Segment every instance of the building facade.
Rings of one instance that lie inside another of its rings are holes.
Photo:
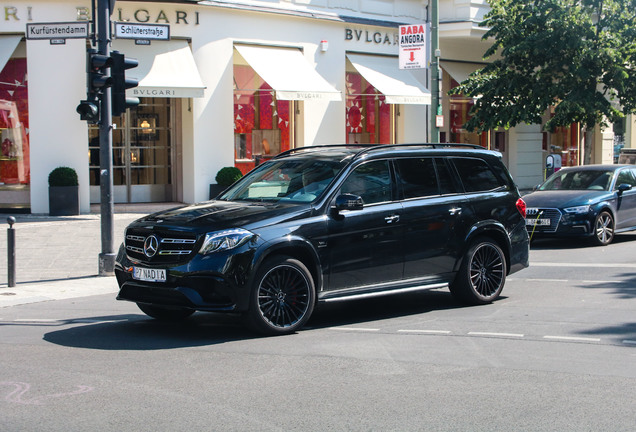
[[[235,165],[245,172],[274,155],[291,148],[334,143],[425,143],[429,137],[430,71],[398,69],[398,25],[428,22],[428,2],[417,0],[326,0],[137,2],[117,0],[111,18],[113,22],[143,25],[160,25],[169,27],[170,40],[141,40],[113,38],[111,48],[139,61],[139,66],[126,74],[139,79],[139,86],[127,92],[140,98],[140,105],[113,119],[113,170],[115,203],[176,201],[190,203],[206,200],[219,168]],[[81,212],[89,212],[90,204],[99,202],[99,144],[97,127],[80,120],[75,108],[86,95],[86,50],[91,44],[86,38],[34,39],[27,34],[27,24],[83,22],[92,16],[90,1],[9,0],[0,2],[0,128],[2,132],[2,156],[0,160],[0,203],[5,207],[28,207],[32,213],[48,213],[48,173],[57,166],[71,166],[79,176]],[[572,130],[546,135],[538,124],[476,135],[461,129],[472,102],[467,98],[445,96],[447,90],[483,64],[481,56],[486,49],[478,23],[487,9],[486,1],[440,0],[440,37],[444,126],[440,129],[442,141],[473,143],[501,151],[519,187],[531,187],[543,179],[546,156],[552,149],[566,155],[579,148],[580,138]],[[604,161],[605,143],[598,144],[599,159]],[[578,163],[578,154],[565,163]]]

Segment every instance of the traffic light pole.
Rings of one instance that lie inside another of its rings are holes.
[[[440,139],[440,132],[436,122],[436,115],[440,114],[439,109],[440,104],[439,89],[439,30],[439,19],[438,4],[439,0],[432,0],[431,3],[431,74],[431,95],[432,99],[430,119],[431,143],[439,143]]]
[[[112,173],[113,169],[112,148],[112,124],[111,101],[111,90],[107,87],[101,97],[101,113],[99,125],[100,159],[100,204],[101,226],[101,241],[102,249],[99,255],[99,276],[108,276],[114,273],[115,254],[113,245],[114,233],[114,205]],[[98,53],[106,56],[110,55],[110,5],[109,0],[97,0],[97,15]]]

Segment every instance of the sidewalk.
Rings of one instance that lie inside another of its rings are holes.
[[[55,217],[40,215],[1,213],[0,218],[0,307],[4,307],[28,303],[116,292],[118,288],[114,276],[98,277],[98,257],[101,250],[101,238],[100,207],[91,205],[91,213],[77,216]],[[149,213],[181,205],[177,203],[151,203],[147,204],[115,204],[114,223],[114,252],[116,253],[123,240],[124,229],[130,222]],[[8,288],[7,243],[8,216],[15,216],[16,258],[16,287]]]

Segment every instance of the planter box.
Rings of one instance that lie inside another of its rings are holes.
[[[80,214],[79,193],[79,186],[49,186],[49,214],[52,216],[61,216],[78,215]]]

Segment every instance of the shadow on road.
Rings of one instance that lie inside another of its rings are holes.
[[[73,319],[56,325],[72,325],[73,327],[48,332],[44,336],[44,340],[57,345],[78,348],[101,350],[160,350],[213,345],[234,341],[251,339],[261,337],[244,327],[241,317],[237,315],[210,313],[197,313],[182,322],[163,322],[147,317],[140,312],[139,316],[132,314]],[[449,310],[464,307],[455,301],[447,291],[429,291],[425,292],[322,305],[317,308],[303,331],[347,325],[364,325],[372,322],[404,316],[421,314],[436,310]]]
[[[90,317],[72,320],[70,324],[87,323],[85,324],[50,332],[44,335],[44,340],[57,345],[78,348],[102,350],[128,350],[132,351],[157,350],[213,345],[238,340],[250,339],[256,336],[242,326],[239,317],[235,316],[207,313],[198,313],[181,322],[163,322],[147,317],[141,313],[137,315],[119,315],[100,317]]]
[[[623,273],[615,276],[615,280],[611,283],[604,282],[598,283],[587,283],[579,285],[580,288],[587,289],[601,289],[608,293],[617,295],[619,298],[628,299],[636,298],[636,273]]]

